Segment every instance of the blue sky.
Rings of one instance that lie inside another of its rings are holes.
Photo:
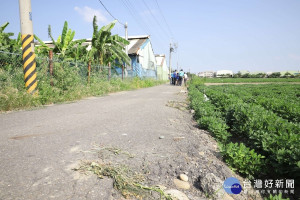
[[[128,22],[128,29],[129,35],[151,35],[151,40],[155,54],[165,54],[169,58],[169,45],[170,41],[178,43],[177,52],[172,55],[172,65],[175,69],[178,65],[186,71],[197,72],[209,70],[215,70],[227,69],[236,72],[240,70],[259,71],[271,71],[300,70],[300,0],[188,0],[184,1],[174,0],[102,0],[103,3],[113,15],[123,23]],[[64,21],[68,21],[70,28],[76,32],[75,38],[92,38],[92,18],[95,13],[98,17],[98,23],[101,27],[114,19],[107,13],[98,0],[31,0],[33,16],[33,32],[43,40],[49,40],[47,30],[50,23],[55,39],[61,33]],[[6,31],[13,32],[17,35],[20,29],[18,0],[1,0],[0,7],[0,24],[11,22]],[[113,32],[122,36],[124,35],[124,26],[118,23]]]

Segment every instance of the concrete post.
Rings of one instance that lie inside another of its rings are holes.
[[[34,49],[34,38],[33,34],[32,17],[31,4],[31,0],[19,0],[19,7],[20,17],[22,45],[23,63],[24,79],[26,88],[28,93],[33,94],[37,93],[37,86],[36,65]]]

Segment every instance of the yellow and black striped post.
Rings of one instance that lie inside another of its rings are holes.
[[[33,50],[32,52],[32,45],[34,40],[33,39],[33,35],[27,34],[23,35],[22,36],[22,42],[23,60],[23,64],[24,76],[25,86],[27,90],[27,92],[32,94],[36,92],[37,84],[36,67],[35,54]]]
[[[26,88],[28,93],[33,94],[37,94],[37,86],[36,65],[34,49],[34,41],[33,32],[32,17],[31,4],[31,0],[19,0],[20,17],[20,21],[22,38],[23,63],[24,79]]]

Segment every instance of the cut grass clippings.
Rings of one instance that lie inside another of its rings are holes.
[[[166,105],[166,106],[175,108],[181,110],[181,111],[188,110],[188,104],[187,102],[183,102],[177,101],[169,100],[167,104]]]
[[[121,193],[123,197],[127,198],[134,197],[140,199],[151,198],[151,192],[156,192],[160,195],[161,199],[172,200],[172,199],[169,195],[165,194],[163,190],[158,187],[150,187],[146,186],[141,183],[145,180],[144,176],[141,174],[135,173],[125,166],[114,166],[110,164],[106,164],[98,162],[86,161],[81,163],[81,166],[73,170],[85,173],[87,172],[91,172],[99,177],[99,178],[108,177],[113,179],[113,187]]]
[[[103,153],[103,151],[107,151],[113,153],[115,155],[119,155],[123,154],[124,155],[129,157],[127,158],[134,158],[135,155],[121,149],[117,147],[101,147],[97,145],[95,145],[92,149],[92,151],[94,151],[98,153]]]

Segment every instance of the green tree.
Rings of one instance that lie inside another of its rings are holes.
[[[52,35],[51,26],[49,25],[48,29],[48,33],[52,41],[55,46],[53,49],[53,51],[55,54],[59,54],[59,57],[66,58],[64,57],[70,53],[70,52],[74,52],[73,50],[71,50],[77,46],[77,45],[81,45],[84,41],[86,41],[85,39],[79,40],[73,40],[74,36],[75,36],[75,32],[68,28],[68,24],[67,21],[65,21],[62,33],[58,38],[59,39],[55,40],[54,39]],[[75,52],[78,52],[79,54],[79,51],[75,51]]]
[[[278,78],[282,75],[281,74],[280,72],[275,72],[271,74],[270,73],[269,78]]]
[[[245,78],[250,78],[251,75],[248,73],[244,74],[240,77]]]
[[[257,76],[257,78],[263,78],[267,75],[264,73],[258,73]]]
[[[68,28],[68,24],[67,21],[65,21],[62,33],[58,38],[59,39],[55,40],[54,39],[52,35],[51,26],[49,25],[48,29],[48,33],[55,47],[51,48],[44,43],[40,38],[35,35],[34,36],[36,40],[38,40],[40,45],[36,47],[36,50],[38,54],[42,55],[47,56],[50,50],[52,50],[54,54],[58,55],[61,58],[67,59],[71,59],[76,61],[81,60],[85,60],[84,58],[86,57],[87,51],[85,46],[82,46],[82,43],[86,41],[85,39],[77,40],[73,40],[75,33],[75,32]]]
[[[242,76],[241,72],[239,72],[235,74],[234,73],[233,78],[240,78]]]
[[[288,72],[286,72],[283,77],[286,78],[288,78],[292,76],[292,74]]]
[[[130,59],[128,55],[126,54],[124,50],[126,45],[130,44],[129,43],[126,39],[123,38],[118,35],[112,35],[111,31],[117,21],[116,20],[112,22],[98,30],[98,28],[96,16],[94,16],[93,23],[93,28],[92,47],[92,51],[94,54],[95,58],[99,60],[99,64],[102,66],[104,65],[108,65],[109,62],[111,62],[115,65],[118,65],[123,63],[130,64]]]
[[[88,59],[86,55],[88,54],[87,46],[83,46],[82,43],[85,41],[81,40],[79,41],[78,41],[76,45],[72,48],[69,49],[66,53],[67,56],[72,58],[76,60],[77,61],[87,61]]]

